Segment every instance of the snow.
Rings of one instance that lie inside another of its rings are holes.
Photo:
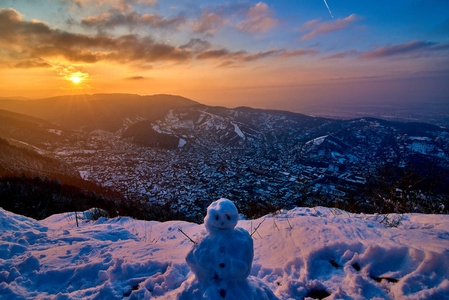
[[[167,114],[164,119],[163,125],[168,126],[168,130],[172,133],[172,130],[175,129],[188,128],[192,128],[194,124],[192,120],[183,120],[179,118],[181,117],[182,119],[183,115],[184,114],[176,115],[176,113],[172,110],[170,110]]]
[[[238,125],[232,122],[230,123],[234,126],[234,130],[237,135],[243,139],[245,139],[245,136],[241,130],[238,126]]]
[[[62,130],[54,129],[47,129],[48,132],[55,134],[60,136],[62,134]]]
[[[97,150],[77,150],[73,151],[58,151],[56,154],[56,155],[61,156],[67,156],[77,154],[93,154],[97,152]]]
[[[163,132],[159,125],[157,124],[152,124],[152,126],[153,130],[159,133],[163,133]]]
[[[314,146],[318,146],[324,142],[328,136],[329,135],[325,135],[325,136],[318,137],[307,142],[305,145],[308,145],[313,144]]]
[[[449,299],[449,215],[404,214],[390,216],[354,214],[334,209],[317,207],[313,208],[297,208],[253,220],[240,220],[232,232],[246,230],[252,236],[254,256],[248,281],[261,289],[268,288],[280,299],[301,299],[317,293],[329,294],[331,299]],[[180,221],[160,222],[135,220],[127,217],[103,218],[93,221],[85,218],[80,220],[80,227],[76,227],[74,213],[58,214],[41,221],[37,221],[0,209],[0,299],[124,299],[174,299],[194,284],[195,276],[186,262],[186,256],[195,246],[182,232],[199,243],[207,234],[204,224],[199,225]],[[395,219],[401,221],[397,227],[384,225],[393,224]]]
[[[45,151],[35,146],[25,142],[19,140],[13,139],[10,140],[21,145],[24,145],[26,149],[27,148],[31,148],[32,149],[36,152],[42,155],[45,155]]]
[[[186,143],[186,140],[185,140],[181,138],[180,138],[178,143],[178,147],[181,148],[186,145],[187,141]]]
[[[224,122],[224,118],[218,115],[213,114],[203,110],[200,110],[201,114],[198,119],[197,124],[202,124],[199,126],[207,130],[208,130],[212,128],[215,128],[215,130],[222,130],[226,128],[226,122]]]
[[[410,140],[421,141],[425,141],[429,142],[433,140],[427,137],[423,137],[411,136],[409,138]]]
[[[422,140],[415,139],[410,145],[407,145],[407,148],[414,152],[422,154],[439,156],[440,157],[444,157],[445,155],[444,151],[438,148],[431,144],[429,144],[427,140],[423,138]]]
[[[90,175],[90,172],[88,171],[84,171],[80,170],[79,173],[80,177],[85,180],[89,180],[88,179]]]

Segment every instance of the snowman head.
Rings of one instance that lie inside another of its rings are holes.
[[[222,198],[209,205],[207,209],[207,214],[204,220],[205,226],[209,233],[217,233],[223,230],[232,230],[236,225],[238,221],[238,211],[236,207],[233,202],[224,198]]]

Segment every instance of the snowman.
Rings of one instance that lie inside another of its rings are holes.
[[[196,276],[185,284],[183,293],[178,294],[178,299],[209,299],[218,300],[222,299],[231,300],[260,299],[276,299],[272,292],[247,280],[250,273],[254,254],[252,238],[246,230],[236,227],[239,215],[236,207],[232,201],[222,198],[212,203],[207,209],[207,214],[204,220],[206,230],[201,233],[186,257],[186,262]]]

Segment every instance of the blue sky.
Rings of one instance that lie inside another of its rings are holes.
[[[314,0],[285,1],[279,0],[264,1],[90,0],[3,0],[0,9],[0,80],[0,92],[10,96],[15,95],[39,97],[74,92],[134,92],[140,94],[168,93],[186,96],[205,103],[229,106],[246,105],[287,108],[286,103],[304,104],[315,101],[338,101],[358,99],[368,93],[367,102],[382,98],[421,101],[427,97],[433,101],[449,101],[446,80],[449,80],[449,0],[347,1],[327,0],[330,12],[324,1]],[[80,82],[70,81],[74,74],[81,78]],[[414,97],[409,88],[417,90]],[[391,81],[398,81],[396,87]]]

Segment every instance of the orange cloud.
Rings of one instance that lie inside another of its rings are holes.
[[[46,24],[38,21],[24,21],[19,13],[12,9],[0,9],[0,43],[8,52],[16,54],[20,61],[25,60],[40,60],[61,57],[70,62],[85,63],[94,63],[100,61],[112,61],[122,63],[137,61],[151,62],[156,61],[185,61],[192,57],[191,51],[163,43],[159,43],[148,37],[141,38],[136,35],[126,35],[115,38],[102,35],[88,35],[71,33],[52,28]]]
[[[292,51],[286,50],[285,50],[281,53],[280,53],[279,57],[283,58],[287,58],[299,56],[310,55],[318,54],[318,52],[316,49],[310,48],[312,49],[297,49]]]
[[[200,34],[210,35],[214,34],[226,24],[224,23],[226,23],[224,18],[218,14],[214,13],[210,13],[209,11],[205,10],[197,21],[192,24],[193,31],[196,33],[202,33]]]
[[[130,80],[134,81],[139,80],[143,80],[147,79],[146,77],[142,76],[131,76],[133,77],[128,77],[124,79],[126,80]]]
[[[189,42],[184,45],[183,45],[179,48],[184,49],[188,49],[192,51],[199,52],[206,50],[212,47],[211,43],[205,40],[198,38],[193,38],[189,40]]]
[[[269,6],[261,1],[254,6],[249,9],[247,13],[247,19],[239,24],[237,25],[237,29],[249,33],[266,32],[270,30],[276,26],[279,22],[273,18],[273,14],[272,10],[268,7]]]
[[[361,18],[354,14],[352,14],[344,19],[340,19],[334,22],[328,22],[320,23],[320,20],[313,20],[306,23],[300,28],[303,30],[312,30],[308,34],[304,35],[301,39],[302,40],[310,39],[322,34],[326,34],[332,32],[338,31],[346,28],[359,19]]]
[[[129,34],[116,37],[102,34],[92,35],[73,33],[53,28],[43,22],[35,21],[25,21],[15,9],[0,9],[0,44],[3,48],[0,54],[0,66],[11,68],[47,67],[59,64],[93,64],[99,62],[113,62],[146,69],[152,69],[152,63],[178,62],[190,62],[194,60],[208,60],[218,64],[230,66],[237,63],[251,62],[271,57],[281,57],[285,58],[316,53],[316,50],[309,50],[299,49],[292,51],[277,48],[253,53],[242,50],[230,50],[225,48],[213,49],[209,41],[197,38],[192,39],[186,44],[179,46],[157,41],[150,37],[144,37],[134,34]],[[107,16],[98,21],[102,24],[111,21]],[[115,24],[126,24],[130,19],[119,21]],[[264,5],[261,11],[265,11]]]
[[[221,29],[225,27],[235,28],[240,31],[252,34],[262,32],[266,32],[272,29],[280,23],[278,20],[273,17],[274,13],[265,2],[260,2],[253,6],[240,3],[225,4],[218,7],[212,12],[208,9],[204,10],[198,20],[192,23],[193,32],[208,35],[212,35],[216,33]]]

